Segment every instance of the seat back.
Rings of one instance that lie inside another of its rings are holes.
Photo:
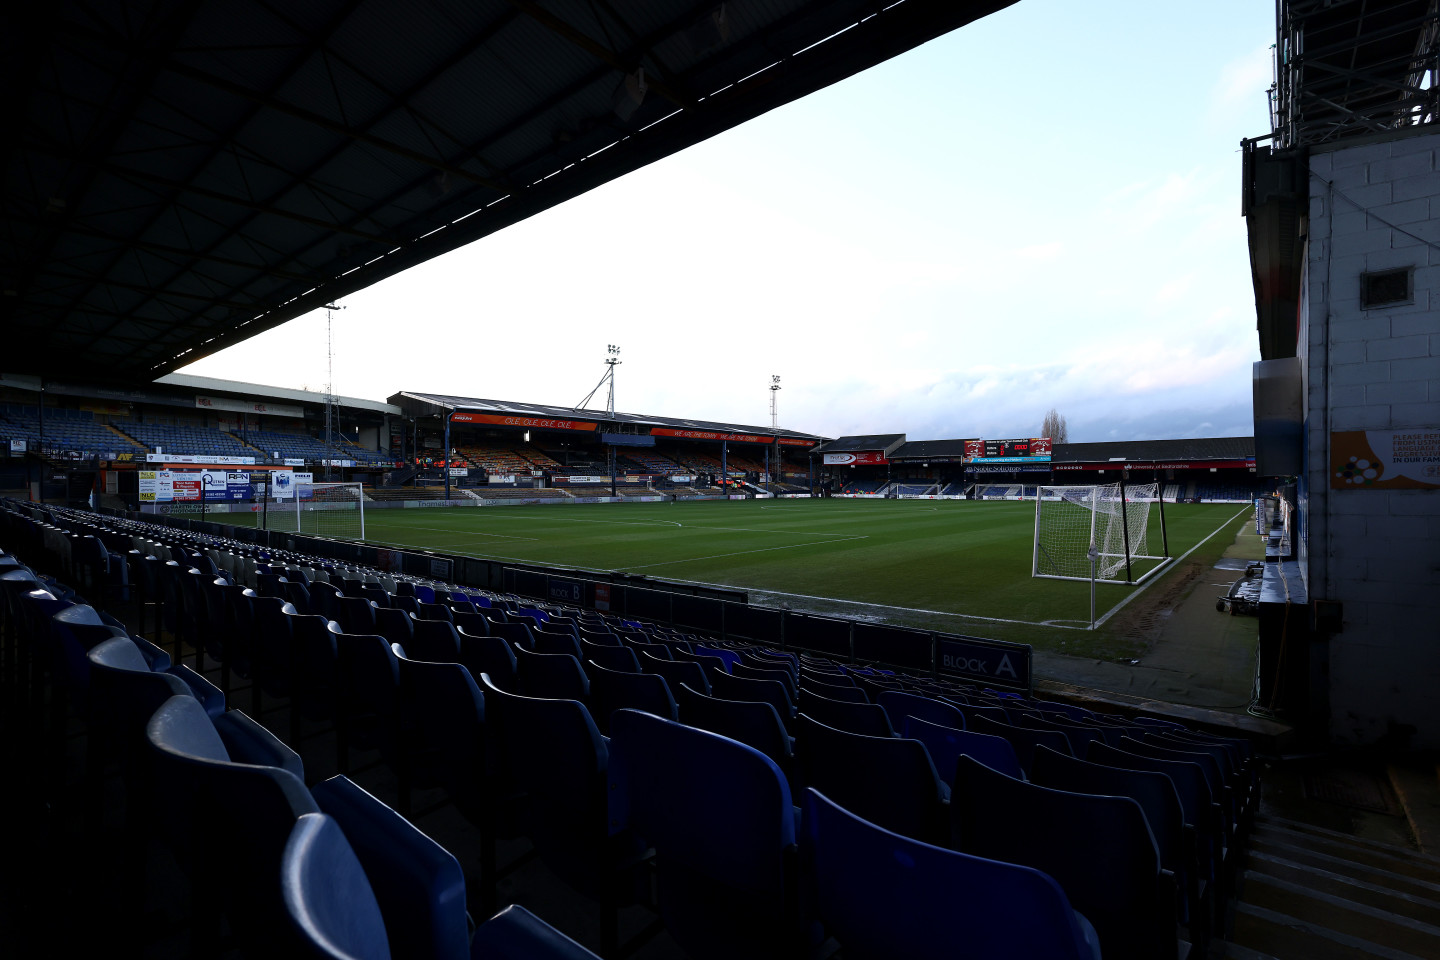
[[[635,653],[631,648],[615,645],[596,644],[582,639],[580,645],[584,660],[592,662],[611,670],[635,673],[641,672],[641,666]]]
[[[796,720],[797,751],[805,784],[820,790],[847,809],[884,828],[925,842],[942,843],[949,834],[943,806],[946,790],[924,745],[916,740],[861,735],[830,727],[803,713]]]
[[[578,659],[572,655],[535,653],[523,647],[517,647],[514,652],[516,657],[518,686],[523,695],[537,698],[575,700],[583,703],[588,701],[589,691],[589,681]]]
[[[585,665],[590,683],[589,690],[591,713],[601,730],[608,733],[610,716],[617,710],[625,708],[644,710],[672,720],[678,719],[677,704],[664,678],[656,674],[612,670],[592,661]],[[603,648],[621,650],[625,648]]]
[[[783,683],[775,680],[764,680],[733,676],[722,671],[709,672],[711,685],[710,694],[722,699],[770,703],[786,721],[794,715],[794,705]]]
[[[559,654],[573,656],[578,660],[583,658],[580,642],[572,632],[560,632],[548,630],[542,628],[531,631],[533,648],[538,653]]]
[[[708,696],[683,683],[676,691],[681,722],[736,740],[764,753],[784,771],[789,772],[793,762],[793,747],[786,725],[772,704],[763,702],[726,700]]]
[[[465,877],[456,858],[391,808],[344,776],[335,776],[313,787],[312,793],[320,809],[338,824],[367,876],[384,923],[385,934],[399,956],[422,958],[467,957],[469,942]]]
[[[1140,805],[1128,797],[1098,796],[1060,791],[1013,779],[964,756],[960,757],[951,801],[952,847],[980,856],[1030,866],[1047,873],[1058,882],[1074,906],[1094,925],[1106,960],[1136,960],[1177,956],[1175,888],[1161,884],[1159,854]]]
[[[386,926],[367,874],[338,824],[324,813],[307,813],[298,818],[282,851],[280,885],[287,925],[296,955],[347,960],[390,960]]]
[[[658,658],[646,650],[642,650],[637,658],[644,672],[658,674],[664,677],[672,690],[677,689],[679,685],[686,684],[708,695],[711,691],[711,685],[704,669],[698,664],[686,661],[676,661]]]
[[[382,636],[390,643],[398,643],[409,649],[414,633],[412,617],[407,611],[394,607],[375,608],[375,632]]]
[[[749,679],[778,681],[785,685],[787,693],[793,701],[798,692],[794,674],[789,670],[778,666],[773,668],[756,666],[753,659],[742,659],[731,664],[731,676]]]
[[[411,616],[412,637],[410,642],[405,645],[406,654],[412,659],[441,663],[456,663],[459,657],[460,640],[455,628],[450,621],[442,619],[417,619]]]
[[[813,881],[813,906],[827,933],[839,940],[845,956],[868,960],[903,956],[909,960],[947,960],[957,956],[957,931],[963,931],[963,955],[978,957],[1030,957],[1062,960],[1099,960],[1093,928],[1077,914],[1055,880],[1033,868],[985,859],[923,843],[885,829],[856,815],[812,788],[806,791],[803,844],[808,849]]]
[[[801,686],[813,693],[831,700],[847,702],[870,703],[872,698],[866,690],[854,684],[840,685],[825,682],[813,675],[808,675],[800,681]]]
[[[937,725],[912,715],[904,717],[903,737],[920,740],[927,748],[942,780],[953,786],[957,758],[962,755],[969,755],[990,768],[1019,779],[1026,779],[1011,742],[1001,737]]]
[[[788,957],[797,954],[795,825],[790,791],[782,771],[764,754],[737,741],[635,710],[620,710],[611,717],[611,818],[632,827],[655,850],[659,906],[668,931],[688,954],[698,957]]]
[[[885,709],[878,704],[832,700],[811,692],[802,683],[799,709],[819,722],[835,728],[866,736],[877,737],[894,737],[895,733]]]
[[[450,621],[453,615],[449,607],[442,603],[432,603],[418,602],[416,617],[423,620],[441,620]]]
[[[906,717],[916,717],[938,726],[965,730],[965,719],[963,713],[955,706],[932,697],[901,691],[885,691],[878,696],[877,701],[886,711],[894,730],[904,730]]]
[[[979,733],[1001,736],[1010,742],[1023,769],[1028,773],[1031,767],[1036,746],[1045,746],[1066,754],[1070,753],[1069,739],[1059,730],[1043,731],[1017,727],[1002,720],[995,720],[986,715],[977,715],[972,708],[964,708],[967,720],[967,729]]]

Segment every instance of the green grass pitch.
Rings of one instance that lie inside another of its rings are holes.
[[[823,500],[798,499],[439,509],[372,509],[365,512],[367,540],[377,544],[564,567],[622,571],[667,579],[751,590],[752,601],[964,632],[984,625],[1089,623],[1089,583],[1031,578],[1034,504],[1022,502]],[[1222,527],[1233,531],[1250,507],[1234,504],[1166,505],[1171,556],[1179,556]],[[1135,587],[1103,583],[1098,585],[1097,612],[1102,615]],[[1158,507],[1152,506],[1152,544],[1158,552]]]

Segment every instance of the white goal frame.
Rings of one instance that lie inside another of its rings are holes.
[[[259,516],[261,529],[306,535],[363,541],[365,537],[364,490],[360,482],[311,483],[312,495],[308,499],[297,496],[275,498],[268,489],[263,498],[263,508]],[[355,526],[342,531],[338,514],[347,514],[353,510],[358,521],[358,532]]]
[[[1150,550],[1149,516],[1152,503],[1159,501],[1157,484],[1124,485],[1118,483],[1064,486],[1040,486],[1037,491],[1031,574],[1035,578],[1140,584],[1166,567],[1170,558]],[[1055,519],[1057,512],[1063,517],[1069,514],[1071,540],[1062,542]],[[1138,576],[1133,576],[1133,563],[1154,560],[1161,562]],[[1088,552],[1092,545],[1098,551],[1093,571]],[[1167,542],[1163,530],[1164,510],[1160,507],[1161,542]],[[1074,538],[1074,533],[1083,533],[1083,543]],[[1089,529],[1077,529],[1077,520]]]

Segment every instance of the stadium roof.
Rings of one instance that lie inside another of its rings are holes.
[[[905,443],[890,455],[891,460],[921,460],[929,458],[959,458],[965,455],[966,440],[959,439],[949,440],[913,441]]]
[[[815,449],[812,453],[828,453],[870,451],[881,451],[888,455],[905,442],[905,434],[892,434],[888,435],[870,435],[841,437],[831,441]]]
[[[248,398],[281,399],[324,406],[328,399],[327,393],[294,389],[184,374],[169,374],[154,381],[159,384],[215,393],[233,393]],[[400,408],[391,404],[367,399],[336,395],[335,400],[341,407],[401,416]]]
[[[824,437],[783,428],[776,430],[768,427],[617,412],[612,415],[605,410],[579,409],[570,407],[409,392],[402,392],[389,397],[389,402],[397,406],[408,416],[443,416],[453,411],[459,411],[534,419],[595,422],[629,426],[720,433],[736,433],[822,442]]]
[[[0,37],[6,69],[7,140],[0,222],[0,320],[8,370],[114,381],[147,381],[533,215],[1003,8],[1014,0],[753,0],[725,3],[714,0],[432,0],[422,3],[393,0],[134,0],[109,4],[58,0],[12,7]]]
[[[1251,459],[1255,456],[1254,437],[1226,437],[1177,440],[1157,440],[1090,443],[1056,444],[1052,450],[1051,463],[1074,462],[1095,463],[1116,460],[1150,462],[1220,460],[1227,461]]]

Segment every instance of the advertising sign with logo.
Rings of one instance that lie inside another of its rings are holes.
[[[601,584],[597,583],[594,587],[594,609],[602,611],[606,611],[610,610],[611,586],[608,584]]]
[[[306,464],[303,458],[285,458],[281,461],[285,466],[298,467],[302,467]]]
[[[1440,488],[1440,429],[1418,429],[1401,431],[1340,431],[1331,433],[1331,488],[1339,490],[1391,490],[1395,489],[1430,490]]]
[[[228,499],[228,473],[224,471],[205,470],[200,472],[200,477],[202,485],[202,496],[205,501],[223,501]]]
[[[251,498],[251,477],[249,473],[235,472],[226,472],[226,482],[227,500],[246,500]]]
[[[195,399],[195,407],[202,409],[252,413],[292,418],[304,418],[304,407],[291,405],[271,404],[197,395]]]
[[[672,482],[679,483],[689,483],[694,479],[694,475],[684,474],[673,474],[668,477]]]
[[[11,453],[23,453],[27,452],[27,441],[24,439],[11,439],[9,442],[9,448]]]
[[[883,465],[888,462],[883,452],[879,451],[863,451],[861,452],[831,453],[824,454],[824,463],[828,465]]]
[[[166,470],[143,470],[137,471],[139,486],[139,494],[138,499],[142,502],[169,502],[173,500],[173,480],[171,472]]]
[[[178,472],[173,474],[173,500],[177,502],[201,501],[203,494],[203,483],[202,474],[197,472]]]
[[[504,484],[514,485],[516,477],[512,474],[506,475],[493,474],[488,477],[488,483],[493,485]]]
[[[597,430],[597,424],[593,422],[559,419],[538,418],[519,416],[480,414],[459,412],[451,416],[452,422],[474,423],[550,430],[593,431]]]
[[[312,499],[314,495],[314,477],[313,473],[297,471],[293,473],[293,481],[295,488],[297,497],[301,499]]]
[[[271,479],[270,494],[272,499],[281,500],[293,498],[295,489],[294,474],[291,470],[276,470],[271,472]]]
[[[222,456],[180,455],[160,454],[153,453],[145,455],[148,463],[162,463],[208,465],[252,465],[256,462],[254,457]]]

